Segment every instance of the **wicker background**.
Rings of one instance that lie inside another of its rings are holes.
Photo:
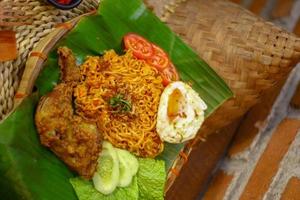
[[[21,10],[25,11],[26,15],[32,15],[31,20],[31,25],[26,25],[13,28],[16,32],[17,44],[19,55],[17,59],[13,61],[0,62],[0,121],[13,107],[13,102],[15,91],[17,90],[22,72],[29,52],[33,49],[38,41],[49,33],[57,24],[62,23],[71,19],[75,17],[95,9],[98,6],[99,0],[84,0],[78,7],[73,9],[69,11],[65,11],[59,10],[47,4],[42,0],[39,1],[35,0],[22,0],[22,3],[19,5],[14,5],[12,9]],[[0,0],[4,2],[15,3],[20,3],[20,0]],[[5,28],[4,27],[0,27],[0,30]]]
[[[235,94],[235,98],[225,103],[205,121],[204,125],[201,129],[203,135],[207,135],[227,125],[243,114],[260,99],[262,93],[271,88],[281,80],[287,77],[288,73],[300,59],[300,39],[273,24],[265,21],[252,13],[236,4],[221,0],[212,1],[202,0],[190,0],[179,5],[167,20],[168,25],[185,40],[226,82]]]

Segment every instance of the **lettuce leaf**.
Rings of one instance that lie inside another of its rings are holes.
[[[84,180],[78,177],[70,179],[70,181],[73,186],[75,190],[79,200],[138,200],[139,192],[137,183],[137,179],[138,178],[134,177],[132,182],[128,187],[122,188],[118,187],[113,193],[109,195],[105,195],[101,193],[95,189],[92,182]]]
[[[164,188],[166,179],[165,162],[161,160],[150,159],[146,158],[147,159],[139,159],[139,170],[137,175],[138,179],[137,178],[138,183],[139,193],[139,200],[162,200],[164,199],[163,194],[164,196]]]

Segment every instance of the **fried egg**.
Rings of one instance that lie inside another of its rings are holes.
[[[161,96],[158,110],[157,121],[156,129],[159,135],[162,140],[171,143],[180,143],[194,138],[202,124],[204,120],[204,112],[207,108],[207,106],[203,100],[200,97],[197,92],[193,90],[190,86],[185,83],[180,81],[176,81],[168,85],[164,90]]]

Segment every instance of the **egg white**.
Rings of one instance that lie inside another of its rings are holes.
[[[161,96],[158,110],[157,121],[156,129],[159,135],[162,140],[171,143],[180,143],[194,138],[202,124],[204,120],[204,112],[207,108],[207,105],[205,103],[200,97],[197,92],[193,90],[190,86],[183,82],[179,81],[170,84],[165,88]],[[181,103],[182,112],[186,115],[183,116],[177,116],[175,119],[171,120],[168,115],[168,106],[169,98],[175,89],[179,90],[183,96],[183,100]]]

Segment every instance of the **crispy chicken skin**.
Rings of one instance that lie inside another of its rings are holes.
[[[60,67],[61,73],[61,81],[66,82],[72,82],[76,84],[76,82],[80,81],[80,71],[79,67],[76,67],[76,60],[71,50],[66,47],[62,47],[58,49],[58,53],[59,57],[58,63]]]
[[[49,148],[73,170],[77,172],[81,177],[88,179],[92,177],[96,169],[98,156],[101,148],[101,137],[95,123],[89,122],[74,114],[75,113],[72,106],[72,102],[73,88],[80,79],[78,66],[76,67],[75,59],[72,53],[69,49],[63,47],[58,50],[59,56],[59,64],[61,68],[62,75],[61,79],[62,83],[58,84],[51,92],[41,98],[38,105],[35,117],[35,121],[38,132],[40,136],[41,143]]]

